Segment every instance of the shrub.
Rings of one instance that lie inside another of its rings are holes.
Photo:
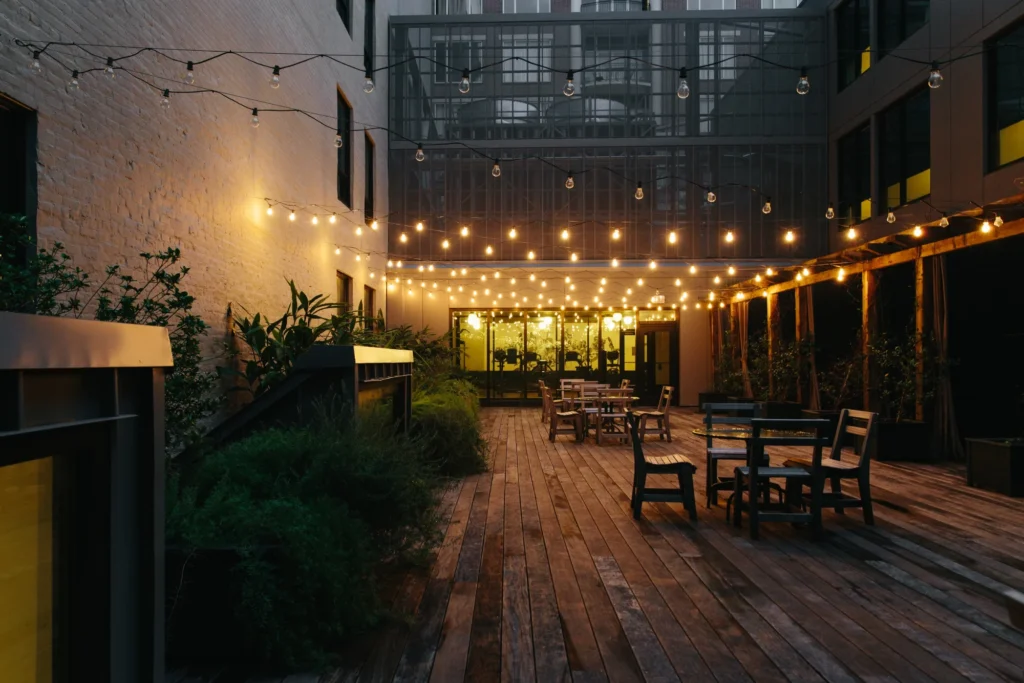
[[[433,381],[428,391],[418,387],[413,397],[410,433],[417,441],[423,456],[439,473],[448,476],[463,476],[484,471],[487,465],[486,452],[486,443],[481,434],[479,415],[479,403],[475,386],[467,381],[449,377]]]
[[[439,481],[411,440],[384,423],[383,411],[374,411],[345,426],[335,411],[323,411],[308,428],[267,430],[234,443],[195,462],[195,470],[183,473],[169,494],[168,542],[178,547],[185,559],[179,572],[169,574],[169,633],[171,658],[186,662],[258,667],[263,670],[297,670],[327,666],[341,642],[374,625],[381,613],[373,575],[381,563],[405,559],[419,560],[439,542],[435,513]],[[215,649],[208,647],[211,631],[229,636],[215,638]]]

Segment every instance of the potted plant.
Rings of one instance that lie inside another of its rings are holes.
[[[698,393],[698,400],[697,413],[703,412],[703,406],[707,403],[739,402],[745,400],[738,397],[743,396],[743,387],[741,363],[730,333],[726,331],[723,338],[722,351],[715,364],[712,390]]]
[[[767,333],[751,342],[748,348],[748,365],[753,395],[762,405],[762,413],[764,417],[775,419],[797,419],[803,416],[800,403],[794,400],[800,376],[809,366],[808,360],[814,344],[810,339],[799,342],[776,342],[769,357],[769,345]]]
[[[931,431],[928,423],[914,419],[915,407],[917,396],[918,336],[914,333],[897,336],[882,333],[869,343],[868,352],[875,376],[872,387],[880,416],[876,457],[880,460],[928,461],[933,459],[931,448]],[[927,403],[933,397],[941,369],[931,338],[921,339],[921,359],[924,371],[922,380],[923,400]]]
[[[818,371],[819,394],[822,408],[817,410],[803,410],[803,417],[810,419],[829,419],[833,433],[837,427],[839,415],[844,408],[859,407],[859,402],[863,394],[863,365],[864,357],[858,340],[846,352]]]

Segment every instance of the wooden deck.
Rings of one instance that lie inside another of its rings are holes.
[[[551,445],[536,409],[492,408],[483,412],[492,458],[492,472],[469,478],[447,492],[443,505],[447,535],[429,576],[410,577],[394,607],[416,614],[408,629],[368,649],[365,663],[334,680],[455,681],[794,681],[1021,681],[1024,664],[1024,634],[1009,625],[1001,592],[1024,585],[1024,502],[969,489],[956,468],[914,464],[872,464],[877,526],[864,527],[858,510],[844,516],[825,513],[826,540],[814,544],[806,529],[767,523],[757,543],[724,522],[724,507],[703,508],[702,471],[696,476],[700,521],[691,525],[678,504],[645,505],[643,522],[633,521],[628,508],[632,454],[622,446],[577,445],[564,437]],[[674,443],[647,442],[651,453],[684,452],[703,467],[703,442],[688,432],[698,423],[695,414],[679,411],[673,415]]]

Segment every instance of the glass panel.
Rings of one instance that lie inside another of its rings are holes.
[[[492,314],[490,326],[491,352],[490,362],[491,378],[490,398],[495,399],[511,399],[522,398],[525,386],[523,369],[525,346],[522,314],[517,312]]]
[[[601,315],[601,352],[603,356],[601,360],[606,376],[613,381],[616,375],[622,372],[622,345],[621,341],[623,313],[616,312],[614,313],[606,313]]]
[[[487,378],[487,352],[486,321],[483,315],[478,312],[456,312],[453,317],[453,324],[459,352],[458,357],[459,366],[466,372],[469,378],[476,386],[481,396],[486,396]]]
[[[49,683],[52,679],[52,618],[53,569],[52,564],[53,458],[44,458],[0,468],[0,604],[0,670],[3,680],[24,683]]]
[[[549,374],[557,370],[557,363],[560,350],[559,333],[560,328],[559,317],[550,311],[532,311],[526,314],[527,339],[525,357],[525,362],[527,397],[534,398],[538,396],[537,380],[547,378]]]
[[[563,367],[566,373],[572,372],[578,375],[590,375],[597,367],[599,344],[598,315],[594,314],[577,312],[572,314],[566,314],[564,321],[564,358]]]
[[[637,313],[638,322],[671,322],[676,320],[676,311],[672,309],[663,310],[659,308],[658,310],[642,310]]]
[[[989,44],[989,104],[990,166],[997,167],[1013,162],[1024,157],[1024,47],[1024,22]]]

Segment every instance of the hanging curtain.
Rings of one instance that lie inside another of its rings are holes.
[[[738,332],[741,370],[743,389],[743,396],[749,398],[753,396],[748,365],[748,333],[749,301],[744,301],[739,304],[738,311]]]
[[[956,421],[951,383],[948,371],[948,315],[947,276],[945,256],[941,255],[927,259],[931,270],[932,298],[932,318],[938,363],[941,369],[937,381],[934,399],[933,446],[942,459],[962,460],[964,456],[963,449]]]
[[[807,385],[808,389],[807,406],[809,410],[820,410],[820,395],[816,363],[816,345],[812,343],[810,347],[810,354],[807,367],[809,376]],[[802,338],[813,341],[815,337],[813,287],[801,287],[797,290],[802,293],[804,297],[802,309]]]

